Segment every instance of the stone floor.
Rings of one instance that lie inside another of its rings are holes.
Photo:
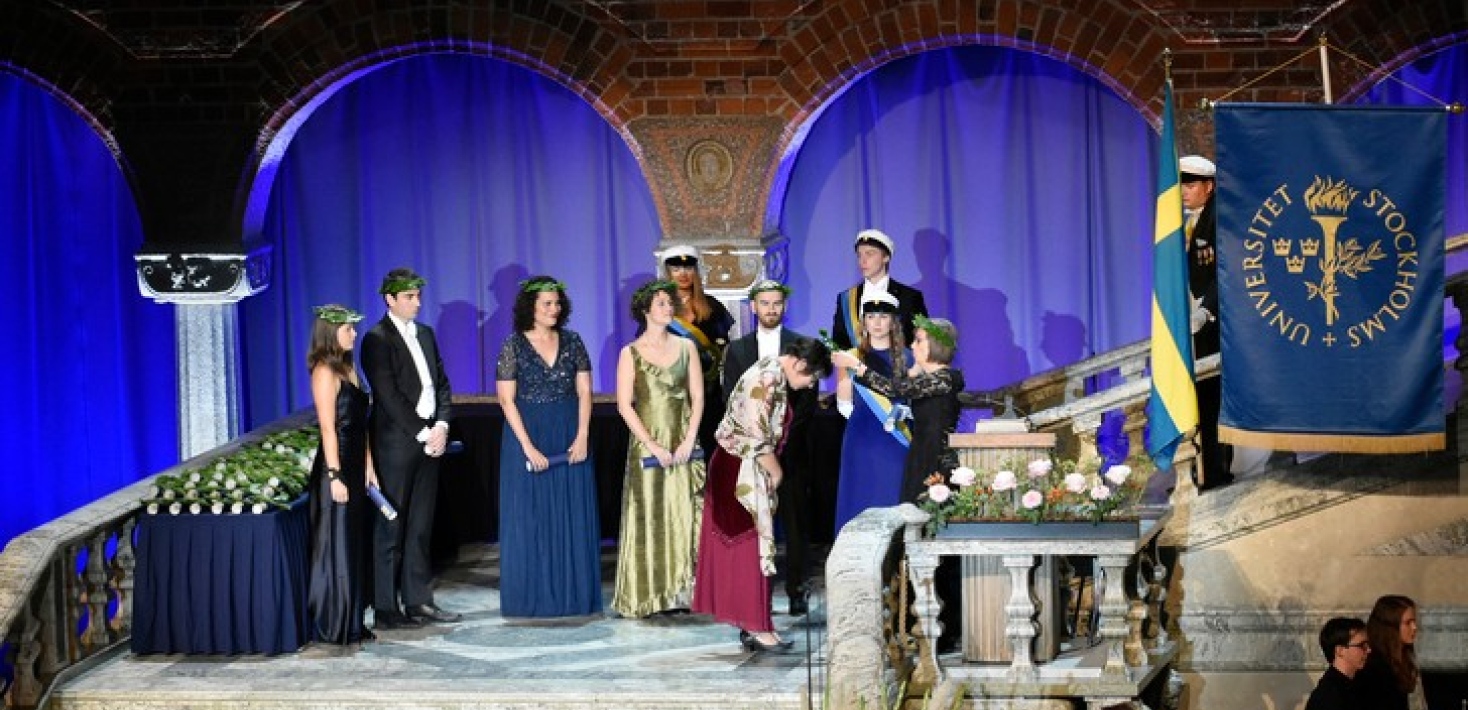
[[[616,619],[613,614],[549,621],[506,620],[499,615],[495,550],[486,546],[463,549],[458,564],[440,576],[436,597],[441,607],[464,614],[462,623],[379,633],[379,641],[354,648],[312,645],[293,655],[269,657],[136,656],[123,652],[61,684],[52,697],[52,708],[111,710],[122,708],[480,708],[484,709],[559,708],[805,708],[822,681],[824,633],[818,598],[810,618],[785,617],[786,599],[776,593],[776,627],[796,645],[787,655],[757,655],[740,649],[735,629],[696,615],[644,620]],[[609,567],[604,572],[606,598],[610,598],[613,575]]]

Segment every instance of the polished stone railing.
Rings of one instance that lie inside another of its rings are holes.
[[[4,692],[5,708],[31,708],[38,705],[50,684],[66,669],[95,656],[111,646],[126,640],[131,633],[131,599],[134,577],[133,531],[140,511],[139,500],[152,486],[149,478],[13,539],[0,554],[0,628],[6,651],[5,664],[14,676]]]

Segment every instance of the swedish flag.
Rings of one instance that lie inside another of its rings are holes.
[[[1170,469],[1176,448],[1185,435],[1197,426],[1198,418],[1189,314],[1191,306],[1187,277],[1187,254],[1182,220],[1183,215],[1174,126],[1171,79],[1166,82],[1161,144],[1158,153],[1158,193],[1155,216],[1153,294],[1151,313],[1151,396],[1148,406],[1148,451],[1160,470]]]

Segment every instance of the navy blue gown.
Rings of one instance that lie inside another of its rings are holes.
[[[846,523],[868,508],[896,506],[902,502],[903,472],[910,448],[884,428],[884,422],[864,399],[862,391],[867,388],[853,382],[853,413],[847,422],[842,441],[835,519],[835,533],[839,533]],[[885,350],[867,352],[862,358],[867,367],[887,377],[894,375],[891,353]],[[904,352],[904,371],[911,363],[911,352]],[[906,399],[897,401],[906,405]]]
[[[500,461],[500,580],[501,612],[504,617],[558,617],[597,614],[602,611],[599,522],[593,457],[577,464],[559,463],[540,473],[527,471],[525,454],[507,421],[502,434]],[[555,362],[548,366],[521,332],[506,339],[497,360],[496,380],[517,382],[515,402],[527,434],[536,448],[545,456],[568,452],[577,432],[578,404],[575,383],[577,373],[591,371],[587,350],[577,332],[561,329]]]
[[[360,642],[362,634],[362,615],[370,596],[364,588],[370,573],[370,517],[376,512],[365,494],[368,394],[349,381],[341,379],[336,401],[336,428],[340,469],[338,476],[349,489],[348,503],[336,504],[331,497],[330,481],[325,477],[325,456],[318,448],[308,485],[311,525],[311,549],[308,600],[315,641],[345,645]]]

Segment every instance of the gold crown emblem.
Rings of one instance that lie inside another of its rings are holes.
[[[1318,254],[1320,246],[1320,239],[1305,239],[1301,240],[1301,251],[1303,255],[1312,257]]]
[[[1297,274],[1303,273],[1305,266],[1305,258],[1301,256],[1294,256],[1286,258],[1286,262],[1288,273]]]
[[[1272,241],[1273,247],[1274,255],[1281,257],[1289,256],[1291,249],[1291,242],[1288,238],[1280,237]]]

